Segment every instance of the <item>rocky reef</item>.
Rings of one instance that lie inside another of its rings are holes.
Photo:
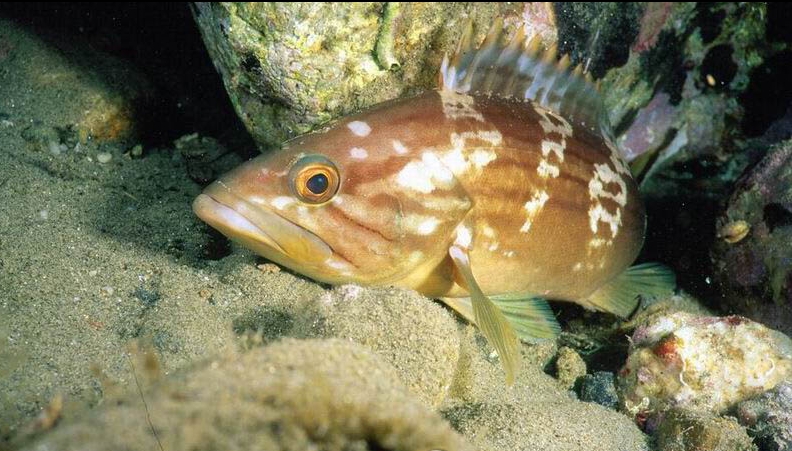
[[[759,163],[744,174],[732,194],[725,212],[718,218],[717,229],[719,239],[713,249],[713,258],[719,283],[724,287],[725,295],[724,304],[730,309],[741,312],[788,333],[792,333],[792,141],[786,141],[770,149]]]

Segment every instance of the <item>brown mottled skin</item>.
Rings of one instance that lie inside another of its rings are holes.
[[[626,188],[626,201],[615,238],[606,224],[597,221],[598,233],[592,232],[590,183],[598,163],[616,172],[609,148],[600,136],[578,126],[564,139],[563,163],[552,153],[544,159],[559,168],[559,176],[542,178],[537,172],[542,156],[542,141],[560,142],[563,137],[557,132],[545,132],[539,122],[544,118],[530,102],[474,94],[473,112],[483,117],[452,117],[445,111],[440,91],[430,91],[415,97],[384,103],[368,111],[339,120],[324,129],[288,142],[283,150],[254,159],[221,178],[196,200],[194,209],[207,223],[270,259],[321,281],[332,283],[389,284],[415,289],[431,297],[465,297],[468,292],[456,283],[460,280],[448,255],[449,246],[455,241],[459,224],[472,228],[470,259],[473,274],[485,294],[524,293],[587,304],[586,297],[631,265],[642,246],[645,218],[635,182],[628,174],[621,176]],[[302,154],[323,154],[336,165],[341,179],[337,199],[321,205],[305,205],[295,198],[288,181],[289,167]],[[256,218],[256,209],[273,218],[283,235],[297,234],[300,240],[281,245],[289,256],[249,234],[242,233],[213,214],[217,201],[234,209],[264,229],[274,221]],[[455,177],[447,183],[432,183],[431,193],[410,188],[399,183],[399,175],[410,162],[421,162],[426,153],[439,157]],[[478,168],[472,165],[463,171],[443,159],[452,150],[452,133],[498,132],[502,138],[498,146],[479,138],[467,139],[462,154],[469,158],[477,150],[495,157]],[[526,203],[543,191],[548,197],[526,232],[520,231],[527,219]],[[417,233],[415,221],[436,218],[436,223],[429,234]],[[371,133],[360,137],[347,126],[352,121],[366,122]],[[615,212],[619,204],[606,196],[599,201],[607,211]],[[604,183],[603,190],[618,195],[618,183]],[[365,149],[366,158],[351,157],[351,148]],[[563,126],[558,117],[541,109],[554,125]],[[395,140],[409,151],[405,154],[396,153]],[[600,246],[590,245],[597,238]]]

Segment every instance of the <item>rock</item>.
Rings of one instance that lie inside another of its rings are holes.
[[[630,330],[640,326],[645,326],[675,313],[682,312],[698,316],[711,316],[713,313],[706,308],[694,297],[684,292],[666,297],[661,297],[643,300],[637,312],[633,314],[631,320],[625,324],[625,328]]]
[[[619,390],[623,409],[639,419],[657,415],[672,406],[698,412],[721,413],[742,401],[772,388],[786,378],[792,377],[792,341],[789,337],[742,317],[704,317],[683,313],[674,313],[637,328],[634,333],[627,362],[619,373]]]
[[[749,433],[753,436],[755,441],[759,446],[760,451],[792,451],[792,383],[785,382],[755,398],[742,402],[736,407],[736,414],[740,424],[748,428]]]
[[[675,4],[666,2],[650,4],[640,12],[640,29],[632,44],[627,61],[608,72],[603,79],[603,90],[612,123],[623,133],[619,141],[631,159],[646,152],[659,154],[653,170],[678,171],[671,164],[725,151],[718,144],[730,138],[726,119],[737,118],[742,114],[735,100],[749,85],[753,69],[763,61],[759,55],[765,43],[765,7],[705,4]]]
[[[601,87],[620,147],[634,157],[631,165],[641,186],[649,216],[646,251],[675,269],[682,287],[714,305],[722,295],[711,267],[710,246],[715,240],[713,222],[722,211],[723,198],[729,194],[741,173],[756,161],[754,155],[760,151],[745,137],[760,135],[772,121],[783,115],[791,99],[789,94],[780,95],[768,93],[767,87],[786,83],[789,55],[785,38],[770,30],[774,28],[786,29],[786,10],[756,4],[672,3],[648,3],[640,20],[641,28],[626,63],[608,71],[602,80]],[[784,42],[777,53],[764,50],[770,42]]]
[[[333,289],[316,299],[316,313],[303,315],[297,318],[293,333],[298,336],[338,337],[362,343],[382,356],[396,368],[406,385],[429,405],[436,406],[444,400],[454,377],[460,355],[460,346],[457,322],[446,308],[413,291],[390,288],[364,288],[353,285],[345,285]]]
[[[788,333],[792,333],[792,232],[792,141],[787,141],[773,149],[753,168],[742,179],[733,192],[726,211],[718,220],[717,232],[720,238],[712,250],[718,280],[725,289],[724,308],[741,313]]]
[[[756,447],[744,429],[731,417],[720,417],[703,413],[686,412],[679,410],[671,410],[665,414],[655,435],[657,449],[665,451],[755,451]]]
[[[362,346],[343,340],[284,340],[278,343],[227,358],[215,359],[197,370],[180,374],[139,393],[134,392],[113,402],[107,402],[80,418],[69,418],[48,434],[25,445],[20,449],[105,450],[117,449],[146,450],[159,447],[169,450],[212,449],[257,449],[280,450],[311,449],[378,449],[401,450],[424,449],[460,450],[473,449],[436,414],[426,408],[402,386],[393,368]]]
[[[535,7],[512,4],[403,3],[399,5],[368,3],[238,3],[210,4],[197,4],[194,15],[210,54],[223,79],[237,113],[260,146],[264,148],[280,145],[288,138],[304,133],[333,118],[406,94],[434,87],[443,54],[455,46],[468,17],[473,19],[479,37],[483,37],[495,17],[503,17],[510,28],[528,18],[537,23],[538,32],[549,39],[555,39],[554,13],[538,14]]]
[[[599,371],[592,374],[586,374],[582,379],[580,391],[580,400],[587,402],[593,402],[608,408],[616,409],[618,405],[619,400],[615,385],[615,377],[612,372]]]
[[[0,110],[13,108],[15,120],[25,124],[34,116],[42,123],[35,125],[40,128],[53,127],[59,134],[53,142],[65,143],[72,147],[78,142],[85,144],[89,140],[96,143],[119,142],[134,138],[137,132],[138,111],[144,110],[150,99],[151,87],[146,78],[127,63],[83,43],[70,41],[70,45],[58,48],[9,21],[4,20],[0,27],[3,31],[0,40],[10,47],[11,57],[4,61],[4,69],[0,76]],[[63,107],[51,106],[45,114],[32,114],[35,107],[31,96],[48,99],[62,99]]]

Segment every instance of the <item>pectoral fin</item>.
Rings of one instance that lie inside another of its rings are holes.
[[[483,293],[473,275],[467,250],[455,245],[450,247],[449,253],[458,272],[464,281],[470,294],[474,321],[490,344],[495,348],[499,355],[506,374],[507,384],[511,385],[514,381],[519,365],[520,356],[517,337],[514,330],[500,309],[488,298]]]
[[[609,312],[625,318],[632,314],[637,306],[639,295],[650,296],[657,296],[671,293],[676,285],[675,273],[667,267],[658,263],[645,263],[630,267],[626,271],[598,289],[588,298],[588,302],[596,308],[600,310]]]

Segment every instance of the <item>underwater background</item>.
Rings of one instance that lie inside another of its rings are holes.
[[[632,450],[637,449],[792,450],[792,136],[792,8],[778,3],[583,3],[137,4],[0,3],[0,449],[438,449]],[[453,51],[467,21],[472,20],[480,40],[497,16],[511,30],[523,25],[596,77],[620,146],[640,184],[648,215],[647,238],[639,261],[661,261],[676,272],[678,289],[673,296],[641,300],[641,308],[626,322],[567,303],[551,303],[563,330],[558,340],[523,345],[523,369],[515,386],[506,389],[497,358],[477,330],[438,303],[406,289],[323,286],[253,255],[200,222],[189,206],[206,184],[259,152],[274,152],[285,140],[377,103],[434,88],[443,54]]]

